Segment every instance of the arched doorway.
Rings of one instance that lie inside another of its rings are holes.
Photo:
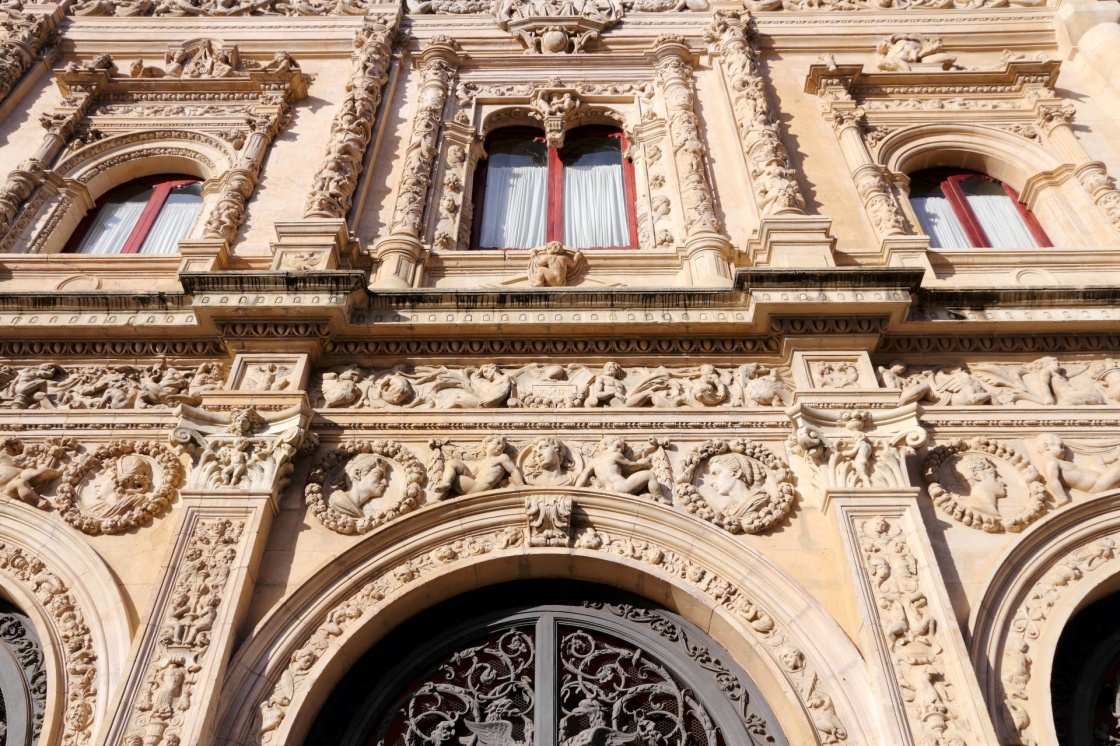
[[[1051,697],[1056,731],[1060,746],[1109,746],[1120,743],[1120,624],[1120,594],[1113,594],[1089,605],[1072,618],[1063,631],[1056,650],[1051,685]]]
[[[630,595],[603,586],[563,581],[524,581],[494,586],[460,596],[428,609],[387,636],[352,667],[322,710],[306,742],[310,746],[748,746],[787,743],[773,715],[743,671],[707,635],[677,615]]]

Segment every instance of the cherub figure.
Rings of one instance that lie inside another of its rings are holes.
[[[38,490],[61,475],[61,471],[57,468],[63,453],[61,448],[52,449],[48,463],[41,465],[33,463],[27,466],[21,465],[16,458],[24,453],[22,442],[13,438],[2,438],[0,442],[0,495],[13,499],[17,499],[40,509],[49,507],[49,502],[41,497]]]
[[[220,473],[220,482],[230,486],[238,486],[247,476],[252,457],[250,453],[252,446],[250,439],[241,437],[237,439],[232,445],[222,447],[219,453],[219,457],[222,467]]]
[[[1071,498],[1068,487],[1093,494],[1120,487],[1120,462],[1115,457],[1106,463],[1111,465],[1101,471],[1076,465],[1067,455],[1066,448],[1060,437],[1053,433],[1042,433],[1034,439],[1035,450],[1041,462],[1040,470],[1052,495],[1062,503],[1068,502]]]
[[[848,432],[848,436],[836,439],[830,461],[834,473],[841,477],[848,487],[872,487],[872,462],[874,447],[863,429],[868,418],[864,412],[842,412],[839,422]]]
[[[560,241],[550,241],[543,246],[532,249],[529,256],[528,276],[529,284],[534,287],[561,287],[567,285],[570,278],[574,278],[582,268],[585,262],[582,252],[566,250]]]
[[[637,494],[647,490],[653,499],[660,501],[664,499],[660,486],[652,469],[652,464],[647,458],[659,445],[652,443],[634,459],[626,457],[627,445],[623,438],[616,436],[609,436],[602,439],[575,482],[575,486],[586,486],[593,476],[602,488],[620,493]]]
[[[600,374],[593,377],[590,383],[588,394],[585,400],[585,406],[590,407],[606,406],[619,407],[626,406],[627,389],[624,381],[622,368],[618,363],[609,362],[604,364]]]
[[[482,442],[479,457],[471,462],[456,458],[450,459],[444,464],[441,480],[433,487],[435,493],[441,497],[450,494],[461,495],[478,493],[494,489],[507,477],[511,486],[525,485],[525,481],[519,467],[507,453],[508,444],[504,436],[494,434],[489,436]]]
[[[690,383],[690,392],[692,399],[704,406],[717,406],[726,402],[729,396],[729,388],[715,367],[710,364],[704,364],[699,367],[698,376]]]

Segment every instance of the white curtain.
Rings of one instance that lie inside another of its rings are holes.
[[[923,231],[931,238],[931,247],[953,249],[971,247],[971,243],[947,198],[938,193],[911,195],[910,201]]]
[[[178,241],[187,235],[201,207],[201,184],[192,184],[173,189],[167,198],[139,251],[140,254],[165,255],[178,253]]]
[[[547,195],[547,168],[543,165],[502,165],[503,158],[494,154],[488,164],[479,242],[482,248],[532,248],[543,245],[546,241]]]
[[[1024,221],[1016,204],[1000,184],[986,179],[970,179],[960,184],[968,204],[989,240],[990,246],[998,248],[1014,248],[1037,247],[1038,243],[1033,236]]]
[[[151,188],[129,197],[111,198],[100,207],[90,227],[74,252],[84,254],[115,254],[121,251],[135,226],[152,193]]]
[[[615,247],[630,245],[628,217],[621,164],[583,165],[565,165],[564,174],[564,245],[574,248]]]

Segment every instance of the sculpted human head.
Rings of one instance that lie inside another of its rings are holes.
[[[373,454],[361,454],[349,462],[343,470],[350,479],[351,487],[350,493],[353,500],[360,505],[384,494],[388,486],[387,470],[381,458]]]

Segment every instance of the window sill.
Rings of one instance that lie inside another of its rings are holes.
[[[180,254],[155,256],[125,255],[26,254],[0,254],[0,290],[66,291],[107,290],[179,291],[178,270],[181,260]]]

